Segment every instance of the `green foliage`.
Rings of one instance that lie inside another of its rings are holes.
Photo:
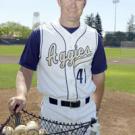
[[[102,35],[102,24],[101,19],[99,14],[97,12],[97,14],[95,17],[94,14],[87,15],[85,19],[85,23],[90,26],[96,29],[99,34]]]
[[[127,35],[127,39],[128,41],[132,41],[135,40],[135,33],[131,32],[128,32]]]
[[[97,14],[95,18],[95,27],[100,35],[102,35],[102,25],[100,16],[97,12]]]
[[[135,16],[133,15],[132,14],[127,24],[127,31],[130,33],[134,33],[135,31]]]
[[[18,23],[12,22],[5,22],[7,23],[0,24],[0,34],[1,36],[13,38],[14,37],[23,38],[27,38],[30,33],[31,33],[31,29]]]
[[[107,33],[104,38],[104,46],[109,46],[116,47],[120,47],[121,43],[121,41],[126,41],[127,39],[127,33],[121,32],[117,31],[119,32],[111,33]]]
[[[135,16],[133,15],[132,14],[127,24],[127,40],[129,41],[133,41],[135,38]]]
[[[127,32],[118,32],[120,31],[116,32],[112,32],[108,33],[110,32],[106,33],[106,34],[104,38],[104,44],[105,46],[120,47],[121,43],[121,41],[134,41],[135,39],[135,26],[134,17],[132,14],[131,17],[128,23],[127,30]]]
[[[85,19],[85,22],[87,25],[92,27],[95,28],[95,19],[94,14],[89,14],[91,15],[87,15]]]

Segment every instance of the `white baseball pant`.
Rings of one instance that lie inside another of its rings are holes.
[[[91,118],[96,118],[96,107],[95,103],[92,98],[91,98],[89,103],[85,104],[84,102],[83,104],[83,100],[79,100],[81,101],[81,103],[80,107],[74,108],[61,106],[60,103],[60,101],[62,100],[58,99],[58,105],[51,104],[49,101],[49,97],[45,96],[47,97],[44,97],[41,103],[41,116],[45,118],[50,120],[54,120],[59,122],[72,123],[80,123],[87,122],[91,120]],[[90,134],[91,132],[91,128],[88,128],[88,129],[85,135],[92,135]],[[99,135],[99,131],[98,131],[96,135]]]

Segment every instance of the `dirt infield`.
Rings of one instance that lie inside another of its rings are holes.
[[[101,128],[101,135],[134,135],[135,133],[135,94],[131,94],[119,92],[115,92],[105,91],[105,93],[102,104],[102,108],[100,114],[99,113],[100,118]],[[15,90],[0,90],[0,104],[1,102],[0,109],[0,123],[4,122],[4,121],[7,117],[9,114],[7,105],[8,99],[14,95],[15,94]],[[28,110],[37,114],[39,113],[40,107],[41,95],[39,95],[37,91],[33,88],[30,92],[28,98],[28,102],[27,106]],[[36,96],[36,101],[35,99]]]
[[[0,64],[14,64],[18,63],[19,59],[17,56],[0,56]]]
[[[115,59],[108,59],[107,62],[109,64],[135,64],[135,59],[133,58],[117,58]]]

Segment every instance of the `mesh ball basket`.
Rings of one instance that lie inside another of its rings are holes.
[[[70,123],[63,123],[59,122],[46,119],[42,117],[36,115],[27,111],[28,110],[23,110],[19,113],[10,115],[5,122],[6,123],[1,124],[0,129],[0,135],[4,135],[2,133],[2,131],[5,126],[9,126],[13,128],[14,129],[19,125],[25,125],[29,122],[31,121],[35,121],[39,125],[39,129],[45,129],[46,131],[47,132],[43,135],[84,135],[89,127],[90,126],[92,126],[95,122],[96,124],[96,119],[91,119],[91,121],[83,123],[79,123],[78,125],[78,123],[74,124]]]

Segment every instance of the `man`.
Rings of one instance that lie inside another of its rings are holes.
[[[41,116],[50,119],[68,123],[85,122],[90,121],[92,117],[96,118],[96,111],[99,111],[104,89],[105,71],[107,67],[105,55],[100,35],[98,34],[96,30],[80,22],[80,16],[81,16],[86,3],[86,0],[57,0],[61,10],[61,13],[59,21],[55,23],[41,25],[40,27],[33,31],[28,40],[20,60],[21,67],[17,74],[16,83],[17,95],[9,100],[9,107],[12,112],[18,104],[17,113],[24,108],[26,104],[27,97],[27,93],[30,88],[32,77],[33,71],[37,70],[37,87],[40,92],[44,95],[41,106]]]

